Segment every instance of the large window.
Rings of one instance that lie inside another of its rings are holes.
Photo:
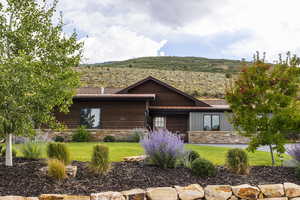
[[[216,131],[220,130],[220,116],[215,114],[205,114],[203,117],[203,129],[206,131]]]
[[[159,117],[154,117],[153,124],[155,129],[156,128],[166,128],[166,118],[161,116]]]
[[[82,108],[80,112],[80,124],[84,126],[89,129],[95,129],[100,128],[100,112],[101,112],[100,108]]]

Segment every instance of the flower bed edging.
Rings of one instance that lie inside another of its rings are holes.
[[[286,183],[282,184],[274,184],[253,186],[246,184],[236,186],[222,185],[210,185],[203,188],[198,184],[194,184],[187,186],[164,187],[148,188],[145,190],[139,189],[135,189],[119,192],[110,191],[98,193],[94,193],[89,196],[78,196],[55,194],[43,194],[38,197],[5,196],[0,196],[0,200],[195,200],[199,199],[214,200],[236,200],[241,199],[250,200],[254,199],[277,200],[286,200],[290,199],[295,200],[300,200],[300,186],[292,183]]]

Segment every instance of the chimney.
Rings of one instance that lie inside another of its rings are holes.
[[[101,94],[104,94],[104,89],[106,88],[102,87],[101,88]]]

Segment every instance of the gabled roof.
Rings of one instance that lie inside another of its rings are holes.
[[[204,102],[199,100],[188,94],[170,85],[155,78],[151,76],[148,77],[123,89],[116,93],[119,94],[124,94],[128,93],[128,91],[148,81],[153,81],[160,85],[161,85],[183,96],[195,102],[196,105],[203,105],[203,104],[208,107],[212,107],[212,106]]]

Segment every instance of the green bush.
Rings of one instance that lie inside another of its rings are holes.
[[[48,160],[48,175],[53,178],[60,181],[66,178],[67,178],[66,169],[66,168],[63,162],[59,160],[55,159],[52,159]]]
[[[188,152],[188,160],[189,158],[190,162],[192,162],[196,159],[201,157],[200,156],[198,152],[193,150],[192,150]]]
[[[129,136],[128,141],[131,142],[136,142],[136,143],[140,142],[140,141],[143,137],[144,133],[144,129],[135,128],[137,129],[133,129],[132,133],[133,134]]]
[[[296,178],[300,179],[300,165],[296,167],[295,170],[295,174]]]
[[[22,149],[20,149],[22,153],[25,158],[34,159],[40,158],[42,154],[42,149],[40,145],[38,143],[34,142],[29,142],[25,144],[20,148]]]
[[[228,150],[226,157],[226,161],[225,165],[232,171],[235,173],[240,174],[248,174],[249,172],[249,161],[247,153],[244,150],[237,148],[233,149]]]
[[[109,148],[103,145],[96,145],[93,147],[93,151],[91,161],[89,166],[91,170],[95,173],[100,174],[104,174],[108,171],[110,167],[109,156]]]
[[[105,136],[103,140],[105,142],[115,142],[116,140],[114,136],[113,136],[107,135],[109,136]]]
[[[1,149],[0,155],[1,157],[5,157],[6,155],[6,147],[2,146],[2,151]],[[12,156],[15,157],[16,157],[17,152],[15,148],[12,148]]]
[[[78,127],[74,134],[72,136],[72,141],[77,142],[89,142],[91,138],[91,133],[87,130],[86,130],[85,126],[82,126]]]
[[[66,165],[71,164],[70,153],[67,147],[64,143],[49,143],[47,146],[47,154],[48,158],[53,159],[57,159],[64,163]]]
[[[58,135],[54,137],[54,141],[57,142],[64,142],[64,137]]]
[[[191,165],[192,173],[195,175],[200,177],[204,177],[215,176],[217,171],[214,165],[209,161],[205,159],[201,158],[198,158],[194,160]]]

